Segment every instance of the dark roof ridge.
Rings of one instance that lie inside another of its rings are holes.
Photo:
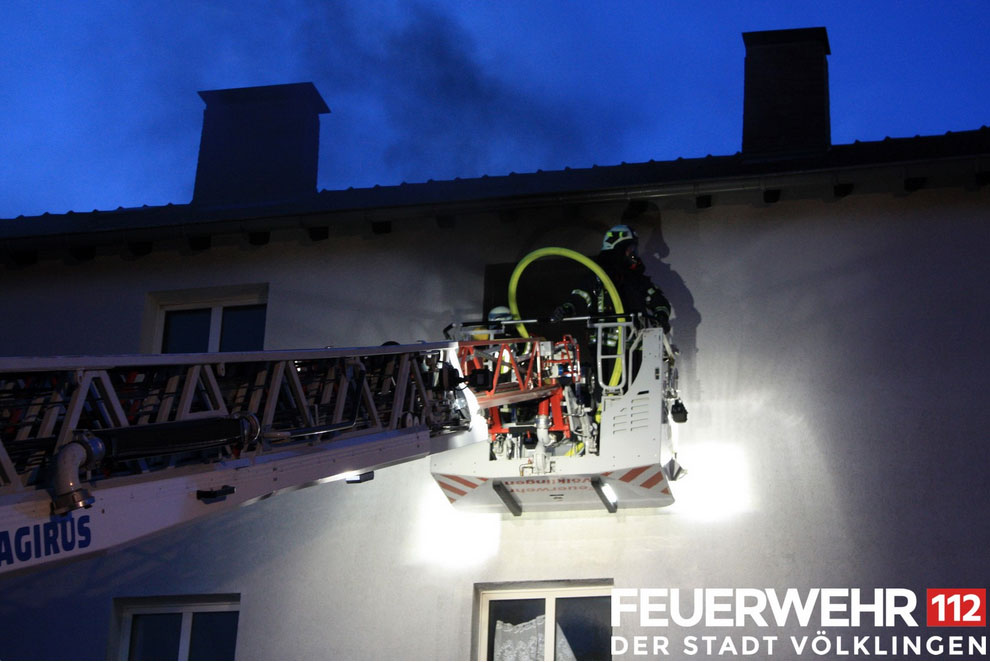
[[[187,222],[331,211],[343,208],[385,207],[570,192],[635,185],[650,182],[660,183],[806,171],[813,171],[990,154],[990,128],[984,125],[977,129],[933,135],[890,138],[833,145],[825,153],[775,156],[748,160],[742,152],[722,156],[684,157],[663,161],[623,162],[616,165],[596,165],[529,172],[424,181],[356,188],[321,190],[311,196],[250,204],[218,205],[179,203],[78,212],[73,210],[62,213],[45,212],[39,215],[0,219],[0,238],[13,238],[58,232],[84,233],[103,230],[105,225],[120,227],[126,219],[144,220],[140,227],[168,226],[177,217]],[[50,227],[41,232],[35,219]],[[332,201],[336,203],[323,210],[323,204]],[[71,230],[65,222],[71,218]]]

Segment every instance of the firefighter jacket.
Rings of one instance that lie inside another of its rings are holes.
[[[669,320],[671,313],[670,303],[662,292],[645,273],[645,268],[641,260],[637,259],[631,261],[620,251],[602,251],[595,260],[613,282],[619,295],[625,312],[643,314],[650,321],[669,332],[670,328]],[[601,280],[592,274],[585,282],[573,290],[563,305],[558,309],[564,316],[596,314],[606,314],[614,312],[610,298]]]

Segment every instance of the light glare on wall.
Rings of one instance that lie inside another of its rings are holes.
[[[752,480],[745,453],[739,445],[722,442],[690,442],[680,447],[677,460],[689,470],[688,474],[672,486],[676,500],[669,510],[694,519],[709,521],[723,520],[754,510]]]
[[[428,488],[421,496],[416,518],[411,530],[411,543],[408,547],[407,560],[414,565],[428,565],[440,568],[465,568],[477,566],[498,554],[501,534],[501,513],[477,513],[458,510],[452,507],[433,481],[429,481]]]

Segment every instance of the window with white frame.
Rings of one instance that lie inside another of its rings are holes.
[[[185,353],[250,351],[264,349],[265,326],[267,314],[267,285],[247,285],[151,293],[149,297],[149,306],[153,329],[149,350],[156,353]]]
[[[477,660],[611,660],[611,580],[587,582],[531,582],[501,585],[480,585],[476,588],[478,595]]]
[[[119,634],[115,659],[128,660],[233,660],[235,656],[239,611],[239,595],[221,595],[217,596],[173,596],[157,598],[115,599],[116,624]]]

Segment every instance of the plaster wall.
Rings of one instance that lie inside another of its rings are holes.
[[[241,593],[238,656],[244,659],[461,659],[471,657],[474,585],[478,582],[610,578],[620,587],[765,587],[982,586],[990,569],[986,461],[990,271],[990,192],[984,191],[920,191],[907,197],[863,194],[838,201],[784,201],[772,206],[719,206],[692,213],[663,209],[636,222],[648,271],[675,304],[674,341],[682,350],[682,394],[691,416],[677,431],[687,478],[674,484],[675,506],[659,510],[512,517],[467,515],[453,510],[429,477],[428,459],[390,468],[362,485],[328,484],[297,491],[154,537],[103,556],[0,579],[0,620],[19,634],[0,641],[0,658],[106,658],[114,596]],[[565,222],[534,214],[509,223],[490,218],[459,219],[454,230],[414,221],[387,235],[347,235],[314,244],[289,237],[259,249],[225,244],[201,254],[158,253],[130,263],[113,257],[78,266],[56,265],[3,274],[3,299],[21,314],[0,333],[4,354],[138,351],[147,292],[246,283],[269,283],[267,347],[345,346],[438,339],[448,321],[479,315],[485,263],[513,261],[539,246],[562,245],[593,254],[601,231],[617,219],[616,209],[602,208],[584,220]],[[615,634],[637,634],[634,623]]]

